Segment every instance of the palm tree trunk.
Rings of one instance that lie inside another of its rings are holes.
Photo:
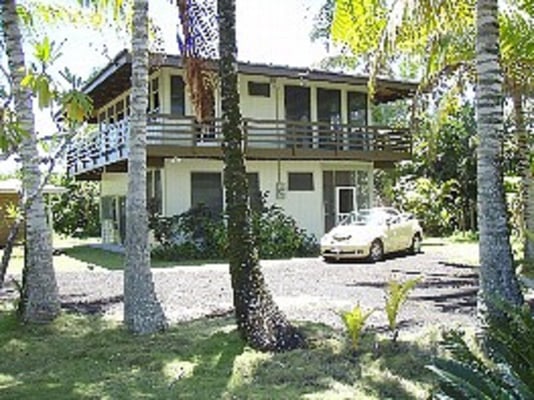
[[[10,73],[12,80],[12,88],[19,125],[25,135],[21,146],[23,193],[23,203],[30,194],[36,193],[25,212],[26,230],[25,253],[25,263],[23,273],[22,297],[19,308],[20,315],[24,321],[39,323],[52,321],[59,313],[60,309],[57,285],[53,265],[51,233],[47,220],[42,193],[40,191],[41,173],[39,167],[40,158],[37,147],[37,139],[34,127],[31,92],[20,85],[25,73],[25,60],[21,33],[16,8],[15,0],[3,1],[2,12],[3,29]]]
[[[518,167],[521,178],[520,189],[521,230],[523,235],[524,252],[523,256],[524,260],[534,260],[534,194],[533,175],[531,169],[529,157],[530,151],[529,140],[524,117],[523,102],[523,97],[521,93],[521,89],[517,87],[513,87],[511,96],[512,100],[514,119],[518,144]]]
[[[487,311],[487,316],[490,320],[501,315],[491,303],[497,298],[514,305],[522,304],[522,295],[514,272],[503,186],[502,161],[503,122],[502,87],[503,80],[499,60],[499,33],[497,0],[477,0],[477,8],[476,65],[478,77],[476,92],[476,109],[479,140],[478,155],[478,195],[480,242],[480,276],[479,309],[481,316]]]
[[[132,82],[131,105],[128,166],[128,181],[126,235],[126,262],[124,274],[124,320],[127,327],[132,333],[145,334],[151,333],[165,329],[167,325],[162,308],[156,297],[150,266],[150,254],[148,240],[148,223],[146,189],[146,141],[148,90],[148,0],[135,0],[134,5],[133,31],[132,38]]]
[[[225,163],[224,178],[226,193],[226,211],[228,216],[229,260],[233,291],[233,299],[238,329],[244,340],[252,347],[264,351],[280,351],[304,346],[303,338],[296,328],[292,326],[273,300],[267,288],[259,263],[257,247],[252,234],[244,158],[242,147],[241,117],[239,106],[239,94],[237,88],[237,65],[236,56],[237,52],[235,30],[235,0],[218,0],[219,26],[220,37],[219,46],[220,57],[219,70],[222,94],[222,105],[224,141],[223,146]]]

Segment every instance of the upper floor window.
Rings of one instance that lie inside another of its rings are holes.
[[[359,126],[366,126],[368,123],[367,98],[367,94],[362,92],[348,92],[348,120],[349,124]]]
[[[270,97],[270,84],[265,82],[257,82],[249,81],[248,84],[248,94],[251,96]]]
[[[288,191],[314,191],[313,173],[309,172],[288,172]]]
[[[182,77],[178,75],[172,75],[171,78],[171,114],[181,116],[185,116],[185,87],[184,82]]]
[[[152,113],[158,113],[160,110],[159,87],[159,79],[156,77],[150,81],[149,88],[149,109],[148,111]]]
[[[341,123],[341,91],[336,89],[329,89],[319,88],[317,91],[317,117],[319,122],[325,123],[322,127],[328,127],[333,130],[338,130]]]

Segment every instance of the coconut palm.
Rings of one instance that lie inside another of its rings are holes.
[[[259,263],[257,247],[252,234],[244,158],[241,145],[242,141],[241,118],[237,85],[237,67],[236,57],[237,51],[235,25],[235,0],[218,0],[219,20],[219,78],[221,85],[225,167],[224,172],[224,181],[226,192],[226,210],[228,217],[228,226],[229,248],[228,253],[233,292],[233,299],[238,328],[241,335],[248,344],[257,349],[271,351],[289,350],[303,345],[303,339],[299,332],[292,326],[273,300],[267,288]]]
[[[477,173],[480,241],[479,247],[480,261],[480,295],[479,308],[489,310],[489,315],[498,314],[492,305],[492,299],[498,297],[514,305],[522,304],[522,295],[514,271],[507,222],[507,214],[504,196],[501,154],[501,146],[504,127],[502,98],[503,94],[503,83],[502,72],[499,60],[499,35],[498,4],[497,0],[477,0],[476,11],[476,63],[477,79],[475,108],[477,117],[477,126],[479,141],[477,153]]]
[[[37,138],[35,130],[31,91],[20,84],[25,76],[25,58],[19,19],[16,10],[17,5],[15,0],[7,0],[2,3],[2,24],[9,69],[12,85],[12,90],[19,127],[25,133],[20,149],[22,164],[23,198],[32,198],[32,202],[25,202],[25,261],[23,273],[22,296],[19,309],[22,319],[27,322],[48,322],[52,320],[58,315],[60,310],[57,285],[54,273],[50,227],[47,222],[43,198],[40,192],[41,174],[39,167],[40,161],[37,146]]]
[[[521,303],[522,299],[512,265],[512,256],[509,240],[500,157],[503,127],[502,88],[502,75],[499,64],[499,31],[497,2],[493,5],[491,0],[478,1],[476,15],[472,0],[436,3],[430,0],[408,1],[398,1],[390,10],[382,1],[371,1],[372,6],[362,7],[364,1],[337,0],[332,29],[333,38],[349,45],[356,54],[375,53],[372,68],[373,77],[387,54],[406,53],[426,55],[427,76],[436,76],[445,68],[452,71],[470,61],[474,42],[468,39],[476,27],[476,70],[478,79],[476,108],[480,144],[478,150],[478,200],[479,212],[481,276],[481,293],[479,305],[484,309],[489,305],[492,297],[498,296],[513,304]]]
[[[130,331],[141,334],[151,333],[166,328],[165,316],[156,296],[150,265],[150,255],[148,239],[148,223],[146,189],[146,142],[148,91],[148,66],[149,62],[148,45],[148,0],[135,0],[133,7],[132,60],[132,78],[130,126],[129,140],[127,209],[126,230],[126,262],[124,274],[124,321]]]

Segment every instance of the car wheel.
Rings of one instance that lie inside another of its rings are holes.
[[[323,258],[324,262],[325,262],[329,264],[333,263],[337,260],[334,259],[336,258],[328,257],[323,256]]]
[[[380,240],[376,239],[371,244],[369,257],[372,262],[374,262],[381,261],[384,257],[384,250],[382,242]]]
[[[409,250],[411,254],[417,254],[421,252],[421,248],[422,242],[421,236],[418,234],[417,234],[413,237],[411,246]]]

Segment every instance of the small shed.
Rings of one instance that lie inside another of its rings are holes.
[[[17,208],[22,190],[22,182],[18,179],[9,179],[7,180],[0,181],[0,248],[5,246],[13,221],[12,211]],[[48,195],[56,195],[64,193],[67,189],[52,185],[45,185],[43,188],[43,194]],[[51,208],[47,207],[50,222],[51,220]]]

